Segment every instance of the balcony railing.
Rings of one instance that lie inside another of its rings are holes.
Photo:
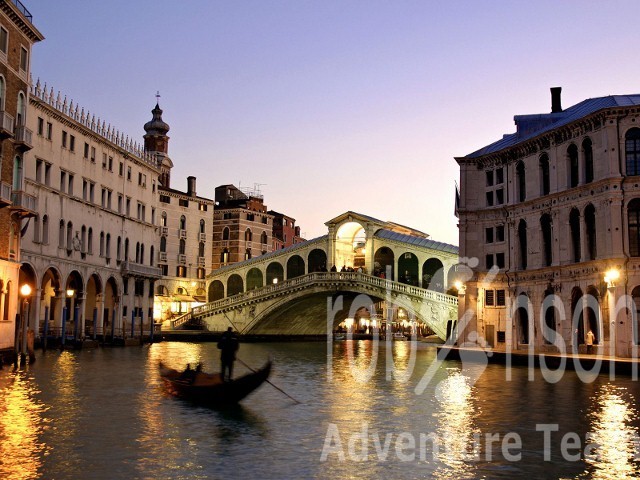
[[[21,125],[15,126],[15,139],[14,139],[16,146],[21,147],[26,150],[33,148],[32,137],[32,131],[25,126]]]
[[[32,15],[22,3],[20,0],[10,0],[27,19],[29,22],[33,23],[33,19]]]
[[[14,117],[4,111],[0,111],[0,138],[9,138],[14,136]]]
[[[11,184],[4,182],[0,182],[0,205],[4,205],[4,206],[12,204],[12,188]]]
[[[186,264],[186,255],[184,254],[178,254],[178,263],[183,265]]]
[[[185,229],[179,229],[179,238],[182,239],[186,239],[187,237],[187,233]]]
[[[206,233],[200,233],[199,236],[199,241],[201,242],[205,242],[206,240]]]
[[[205,257],[198,257],[197,259],[197,263],[199,267],[203,267],[207,264],[206,263]]]
[[[160,232],[162,236],[168,236],[168,227],[164,226],[161,226],[160,228]]]
[[[21,212],[22,216],[35,216],[37,211],[36,204],[36,197],[28,194],[23,191],[13,191],[11,195],[12,201],[12,208]]]
[[[167,262],[167,253],[165,252],[159,252],[159,262]]]
[[[121,271],[122,275],[129,275],[145,277],[160,278],[162,273],[160,268],[152,266],[139,264],[131,261],[124,261],[121,265]]]

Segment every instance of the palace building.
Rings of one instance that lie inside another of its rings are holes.
[[[33,147],[32,132],[28,123],[29,80],[31,51],[33,44],[45,39],[33,24],[33,17],[22,3],[2,0],[0,4],[0,145],[1,157],[0,180],[0,362],[7,353],[7,360],[23,343],[26,348],[26,323],[20,321],[24,315],[25,306],[31,294],[27,286],[20,283],[21,242],[22,232],[31,217],[36,214],[36,198],[25,191],[24,170],[26,153]]]
[[[586,342],[593,337],[594,351],[626,357],[635,354],[640,338],[637,309],[640,299],[640,95],[618,95],[588,99],[566,109],[561,108],[560,88],[552,88],[551,113],[514,116],[517,131],[466,156],[455,158],[460,167],[459,233],[461,262],[472,268],[460,267],[458,343],[478,343],[498,348],[544,352],[570,351],[587,352]]]

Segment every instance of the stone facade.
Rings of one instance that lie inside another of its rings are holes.
[[[25,154],[32,146],[31,132],[27,127],[27,106],[29,94],[29,85],[31,49],[33,44],[44,39],[41,33],[34,27],[30,13],[23,6],[7,1],[0,1],[0,139],[1,161],[0,178],[1,182],[0,195],[0,361],[4,353],[13,352],[16,346],[15,341],[26,337],[20,332],[20,325],[16,325],[16,314],[24,311],[25,300],[19,297],[20,280],[19,275],[21,230],[31,216],[35,214],[35,198],[25,194],[23,174]]]
[[[587,352],[586,340],[590,330],[594,335],[595,351],[627,357],[636,352],[639,338],[637,308],[640,286],[640,96],[634,95],[589,99],[565,110],[561,108],[560,89],[552,89],[552,112],[548,114],[515,116],[517,132],[464,157],[455,158],[460,166],[461,195],[458,209],[461,265],[457,274],[464,285],[459,291],[459,343],[472,342],[514,350]]]

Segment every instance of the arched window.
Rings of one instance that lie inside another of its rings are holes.
[[[44,214],[42,221],[42,243],[44,244],[48,244],[49,242],[49,223],[48,216]]]
[[[251,242],[252,240],[252,233],[251,229],[247,228],[247,229],[245,232],[245,241],[247,242]]]
[[[93,254],[93,231],[91,227],[89,227],[88,232],[88,236],[87,249],[89,254]]]
[[[67,224],[66,241],[66,248],[69,252],[70,251],[72,250],[73,232],[73,226],[72,222],[68,222]]]
[[[628,130],[625,136],[625,146],[626,168],[626,176],[636,175],[640,175],[640,128],[635,127]]]
[[[34,221],[33,242],[36,243],[40,242],[40,218],[37,214],[34,220]]]
[[[125,240],[125,251],[124,253],[125,257],[125,261],[128,261],[129,257],[129,240],[127,237]]]
[[[150,248],[150,256],[149,263],[152,267],[153,266],[155,265],[154,254],[154,247],[153,244]]]
[[[85,253],[86,251],[86,227],[84,224],[81,229],[81,253]]]
[[[16,122],[16,126],[24,126],[26,118],[26,105],[25,96],[23,92],[19,92],[18,98],[17,111]]]
[[[578,186],[579,182],[579,172],[578,153],[578,149],[575,144],[571,144],[567,150],[568,176],[568,186],[571,188]]]
[[[268,239],[267,234],[264,230],[261,235],[261,243],[262,245],[266,245]]]
[[[525,171],[525,167],[523,162],[518,162],[516,166],[517,188],[517,198],[519,202],[525,201],[526,197],[526,184]]]
[[[585,229],[587,245],[586,246],[588,255],[590,260],[595,260],[597,255],[596,232],[596,222],[595,207],[590,203],[585,209],[584,213],[585,223]]]
[[[546,195],[550,193],[550,174],[549,159],[547,154],[543,154],[540,158],[540,164],[541,186],[541,194]]]
[[[522,294],[518,296],[517,303],[518,307],[516,311],[516,327],[517,343],[522,344],[529,344],[529,327],[530,318],[529,320],[528,297]]]
[[[205,222],[202,218],[200,221],[200,233],[203,234],[205,233]]]
[[[577,208],[573,208],[570,213],[569,222],[571,238],[572,255],[571,256],[573,262],[581,262],[581,250],[580,227],[580,214]]]
[[[142,243],[140,247],[140,259],[139,263],[142,264],[144,264],[144,244]]]
[[[629,202],[627,209],[628,217],[629,247],[629,252],[632,257],[640,257],[640,198],[635,198]]]
[[[229,240],[230,235],[230,231],[229,228],[225,227],[223,230],[222,240]]]
[[[186,230],[186,218],[183,214],[180,219],[180,227],[178,227],[182,230]]]
[[[166,237],[162,236],[160,240],[160,252],[166,252],[167,244],[167,242]]]
[[[106,236],[106,245],[105,254],[107,259],[110,259],[111,257],[111,245],[110,247],[111,238],[110,233],[107,233]]]
[[[179,248],[179,254],[184,255],[186,250],[186,243],[184,239],[180,239]]]
[[[204,257],[205,253],[205,243],[203,242],[199,242],[198,256],[200,257]]]
[[[527,266],[527,226],[526,221],[520,220],[518,227],[519,253],[519,265],[521,270],[526,270]]]
[[[101,232],[100,234],[99,247],[99,254],[101,257],[104,256],[104,240],[105,240],[104,236],[104,232]]]
[[[543,266],[550,266],[552,263],[552,220],[550,214],[545,214],[541,217],[540,221],[542,233],[542,251],[544,256],[543,259]]]
[[[59,243],[58,247],[60,248],[64,248],[65,244],[65,223],[63,219],[60,220],[59,229]]]
[[[585,183],[591,183],[594,179],[594,173],[593,154],[592,141],[588,137],[583,140],[582,146],[584,158],[585,176]]]
[[[167,213],[163,211],[161,215],[161,226],[166,227],[167,225]]]
[[[117,241],[117,261],[121,261],[122,257],[122,241],[120,236],[118,236]]]
[[[137,263],[141,263],[139,262],[140,258],[140,243],[138,242],[136,242],[135,258],[135,262]]]
[[[544,298],[542,307],[544,318],[544,326],[546,331],[543,331],[543,337],[546,344],[555,344],[557,334],[556,315],[556,309],[554,304],[555,294],[552,288],[547,288],[544,293]]]

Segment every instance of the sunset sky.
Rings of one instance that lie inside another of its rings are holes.
[[[186,190],[186,175],[198,177],[198,195],[213,197],[215,186],[230,183],[249,188],[259,183],[268,207],[295,217],[308,239],[326,233],[324,222],[348,210],[407,225],[431,234],[435,240],[458,244],[457,222],[453,214],[454,186],[459,171],[453,157],[465,155],[514,131],[513,115],[550,111],[550,86],[563,86],[563,108],[587,98],[615,94],[640,93],[640,64],[638,58],[640,2],[634,1],[336,1],[261,1],[71,0],[23,0],[46,39],[32,49],[32,75],[132,137],[141,139],[159,90],[164,120],[171,125],[169,153],[174,163],[171,187]]]

